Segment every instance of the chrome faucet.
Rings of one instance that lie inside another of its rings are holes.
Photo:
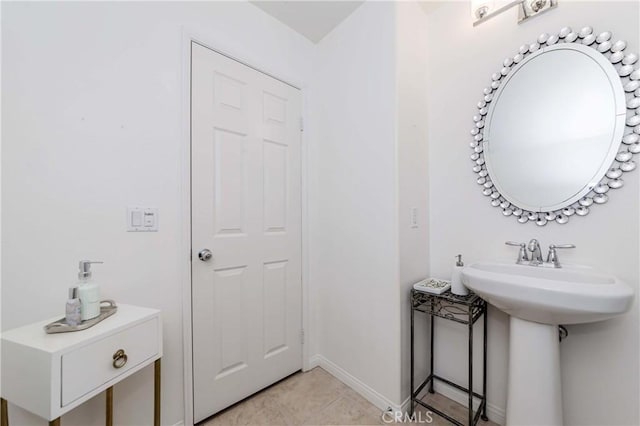
[[[509,241],[505,242],[506,245],[516,246],[520,247],[516,264],[526,264],[532,266],[539,266],[561,268],[561,265],[557,253],[557,249],[575,248],[576,246],[572,244],[552,244],[549,246],[549,250],[546,261],[543,261],[542,254],[539,242],[537,239],[532,239],[528,244]],[[530,260],[527,251],[531,252],[531,257]]]
[[[528,245],[528,249],[531,253],[531,258],[530,265],[535,266],[540,266],[543,262],[542,253],[540,247],[539,241],[536,239],[531,239]]]

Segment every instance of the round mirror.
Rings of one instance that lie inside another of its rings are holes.
[[[622,187],[621,172],[635,169],[632,155],[639,151],[640,119],[635,110],[640,104],[640,74],[633,66],[638,55],[621,53],[627,45],[622,41],[611,43],[609,32],[594,36],[589,26],[576,34],[566,27],[557,36],[541,35],[534,44],[522,46],[514,57],[505,59],[502,70],[492,76],[491,87],[486,88],[476,116],[472,143],[474,168],[485,195],[490,196],[493,205],[502,208],[504,214],[517,216],[520,223],[534,221],[540,226],[551,220],[565,224],[571,214],[586,215],[591,205],[606,203],[608,190]],[[624,86],[621,77],[628,79]],[[632,114],[627,117],[627,107]]]
[[[530,211],[546,211],[559,209],[578,200],[599,182],[616,154],[620,144],[625,118],[624,94],[620,80],[612,64],[596,51],[585,46],[568,44],[552,46],[548,51],[540,50],[519,64],[508,76],[497,91],[488,113],[484,140],[487,169],[500,193],[513,204]]]

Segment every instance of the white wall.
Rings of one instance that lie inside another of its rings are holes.
[[[545,245],[552,243],[576,243],[577,249],[560,253],[562,262],[588,264],[616,274],[640,293],[638,282],[639,234],[638,171],[625,176],[625,187],[612,194],[607,205],[594,208],[587,218],[572,218],[567,225],[550,224],[541,228],[532,224],[520,225],[512,218],[505,218],[498,209],[492,207],[480,191],[471,168],[469,144],[472,119],[484,88],[505,57],[514,55],[521,44],[533,42],[541,32],[555,32],[567,25],[577,30],[589,24],[598,32],[612,30],[615,38],[628,40],[628,51],[640,51],[638,27],[639,7],[637,2],[562,2],[555,10],[518,26],[516,8],[476,27],[471,26],[468,2],[444,3],[432,9],[428,17],[429,57],[428,115],[430,190],[430,269],[434,276],[449,276],[455,253],[463,253],[467,263],[484,259],[515,261],[516,251],[503,245],[505,240],[526,241],[536,236]],[[639,375],[639,320],[637,298],[632,310],[623,317],[596,324],[568,326],[569,336],[561,345],[565,423],[569,425],[638,425]],[[505,408],[508,340],[508,320],[506,315],[490,308],[488,401],[498,410]],[[442,373],[466,383],[464,369],[459,368],[466,360],[464,329],[439,324],[438,329],[438,346],[436,366]]]
[[[409,294],[413,283],[429,276],[428,265],[429,254],[428,245],[428,218],[429,204],[427,203],[429,174],[427,152],[427,114],[428,80],[427,76],[428,62],[427,17],[422,7],[416,2],[397,2],[396,7],[396,79],[397,101],[396,113],[397,127],[398,220],[399,240],[399,274],[401,314],[401,344],[402,352],[401,363],[402,371],[400,384],[402,401],[409,397],[410,347],[410,311]],[[417,314],[416,319],[416,353],[423,355],[426,349],[424,345],[428,340],[428,324],[423,315]],[[427,358],[422,355],[416,358],[416,379],[420,380],[427,376]],[[417,227],[413,227],[411,223],[412,208],[417,208]]]
[[[172,425],[183,419],[181,275],[181,227],[180,160],[182,140],[182,26],[205,36],[218,47],[282,77],[306,84],[312,62],[313,44],[247,2],[101,3],[2,3],[2,201],[3,206],[2,225],[2,328],[7,329],[63,313],[68,288],[76,279],[78,260],[85,258],[106,261],[96,266],[94,276],[102,283],[102,295],[120,302],[160,308],[163,313],[165,338],[163,366],[163,424]],[[152,369],[148,369],[115,387],[115,423],[121,425],[151,424],[152,412]],[[128,205],[156,206],[160,213],[160,232],[141,234],[125,232],[125,212]],[[103,398],[99,397],[63,417],[63,425],[103,425]],[[47,424],[10,405],[11,425]]]
[[[95,268],[106,298],[163,309],[165,322],[165,356],[163,364],[163,424],[174,424],[183,418],[180,248],[181,240],[180,195],[182,26],[197,30],[219,47],[275,74],[311,86],[306,90],[309,194],[309,280],[311,289],[312,351],[379,398],[397,406],[407,397],[408,290],[410,283],[424,275],[448,278],[455,254],[462,251],[467,262],[487,258],[511,260],[516,254],[503,246],[503,240],[538,237],[544,242],[575,242],[579,249],[563,254],[563,261],[591,264],[613,272],[638,288],[638,171],[626,178],[627,185],[604,207],[595,208],[587,219],[574,218],[567,226],[522,226],[490,206],[478,189],[468,161],[468,130],[482,89],[503,58],[514,53],[520,44],[565,25],[610,29],[638,52],[638,3],[562,3],[558,9],[518,27],[514,9],[475,28],[470,25],[468,2],[431,4],[426,22],[415,4],[365,3],[316,46],[244,2],[173,3],[2,3],[2,83],[3,155],[2,329],[60,314],[80,258],[95,258],[107,262]],[[568,424],[638,424],[638,313],[637,306],[627,316],[600,324],[569,327],[570,337],[562,345],[565,416]],[[490,311],[489,401],[498,413],[506,405],[507,317],[494,309]],[[149,424],[152,406],[150,369],[116,387],[116,424]],[[465,330],[441,321],[438,326],[437,367],[440,373],[465,382],[466,348]],[[125,209],[129,204],[160,207],[160,232],[152,234],[125,233]],[[102,425],[103,399],[97,398],[64,417],[65,425]],[[11,406],[11,424],[46,424]],[[419,229],[407,228],[410,207],[419,207]]]
[[[396,90],[395,41],[395,8],[393,3],[367,2],[361,6],[318,44],[309,112],[313,129],[309,171],[310,277],[316,308],[318,354],[379,396],[378,402],[400,403],[400,316],[399,311],[395,120]]]

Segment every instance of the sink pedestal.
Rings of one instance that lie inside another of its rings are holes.
[[[563,425],[558,325],[543,324],[524,320],[511,315],[510,320],[510,343],[508,389],[506,425],[559,426]]]

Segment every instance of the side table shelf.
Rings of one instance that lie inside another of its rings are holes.
[[[439,415],[458,426],[466,426],[464,424],[418,398],[420,394],[427,385],[429,393],[434,393],[434,381],[439,380],[468,394],[468,426],[476,425],[480,418],[487,421],[486,382],[487,347],[487,302],[472,292],[466,296],[458,296],[453,294],[448,290],[440,295],[427,293],[412,289],[410,294],[411,310],[411,364],[410,373],[411,377],[410,414],[414,414],[416,403]],[[436,317],[468,325],[468,389],[445,378],[436,375],[434,371],[434,351],[435,321]],[[414,328],[416,312],[421,312],[430,316],[430,368],[428,377],[416,388],[414,381]],[[473,326],[480,317],[483,317],[483,378],[482,395],[473,391]],[[481,401],[478,409],[474,415],[473,406],[474,396]]]

